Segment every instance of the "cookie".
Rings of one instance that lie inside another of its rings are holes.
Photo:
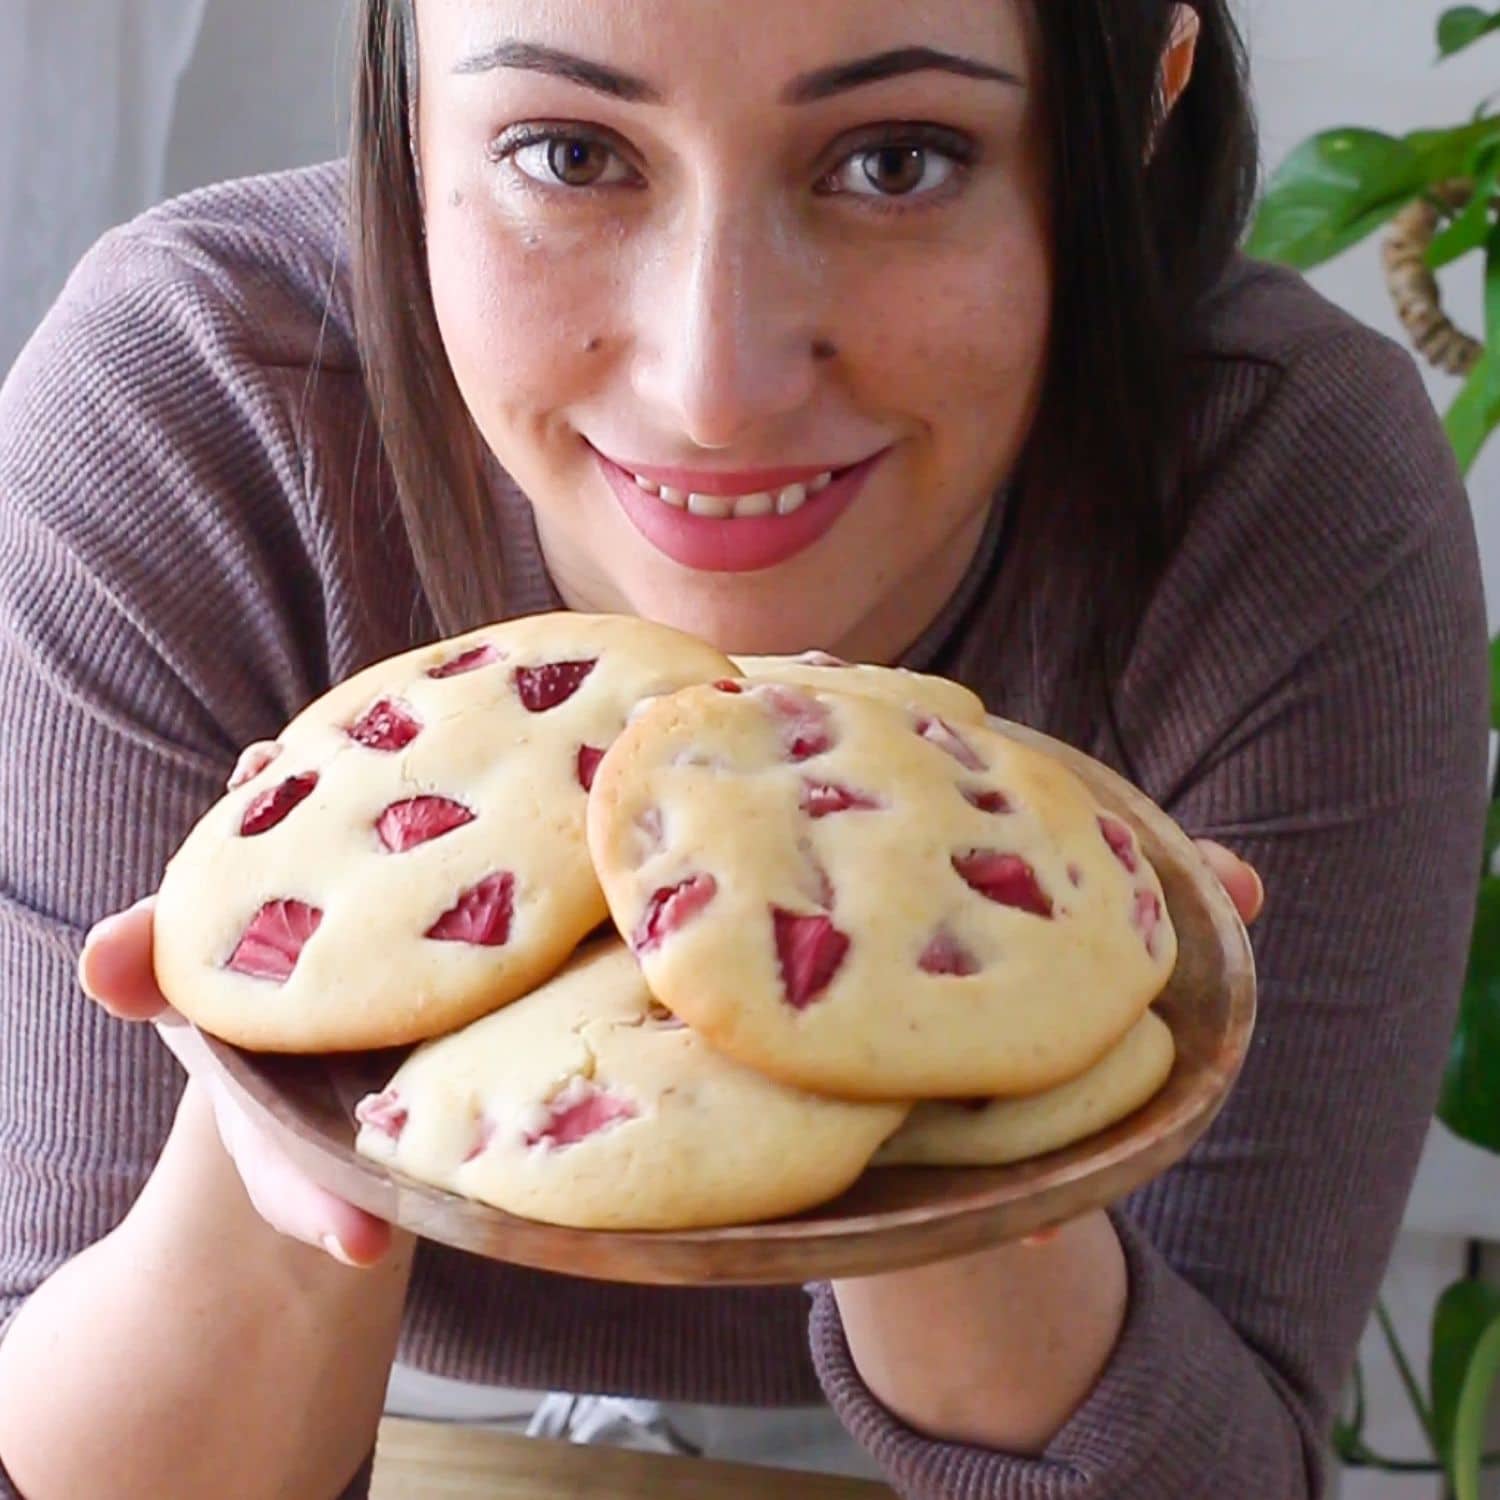
[[[1101,1057],[1138,1019],[1172,973],[1177,943],[1159,882],[1130,827],[1098,805],[1086,786],[1062,764],[985,726],[962,726],[854,694],[730,681],[687,689],[645,706],[601,762],[587,811],[589,844],[617,929],[630,941],[658,998],[727,1055],[798,1087],[856,1098],[945,1098],[1036,1092],[1075,1077]]]
[[[293,1052],[385,1047],[436,1036],[518,997],[555,971],[607,913],[583,838],[587,789],[601,757],[640,699],[735,673],[727,657],[689,635],[633,618],[560,613],[500,623],[375,664],[340,684],[296,716],[280,736],[281,754],[209,811],[172,858],[162,882],[155,917],[155,971],[169,1001],[207,1031],[249,1048]]]
[[[1104,1129],[1134,1112],[1161,1088],[1171,1071],[1176,1049],[1169,1026],[1149,1009],[1115,1046],[1078,1078],[1032,1096],[958,1101],[923,1101],[877,1154],[876,1165],[990,1166],[1007,1164],[1057,1150]]]
[[[901,668],[867,664],[851,664],[822,651],[809,651],[797,656],[736,656],[732,658],[745,677],[758,680],[769,679],[816,690],[830,689],[858,694],[922,710],[954,724],[985,724],[988,716],[983,701],[969,689],[946,678]]]
[[[787,1215],[834,1197],[851,1184],[906,1113],[906,1105],[833,1102],[784,1087],[713,1052],[704,1041],[654,1002],[631,952],[613,936],[590,943],[553,979],[509,1007],[415,1050],[384,1090],[359,1104],[357,1150],[417,1179],[527,1218],[578,1228],[660,1230],[737,1224]]]

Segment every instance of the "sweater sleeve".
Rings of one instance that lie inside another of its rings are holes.
[[[1327,1427],[1398,1229],[1440,1081],[1471,934],[1487,789],[1486,629],[1472,521],[1452,463],[1412,373],[1397,379],[1398,410],[1383,427],[1406,455],[1387,464],[1377,443],[1343,445],[1348,485],[1327,480],[1306,535],[1288,538],[1288,565],[1226,546],[1222,567],[1268,580],[1256,599],[1232,598],[1223,651],[1240,631],[1291,631],[1285,610],[1310,620],[1357,575],[1365,582],[1196,753],[1165,805],[1191,835],[1216,838],[1256,865],[1266,882],[1267,904],[1252,933],[1258,973],[1259,1022],[1242,1076],[1214,1127],[1186,1160],[1111,1212],[1128,1261],[1129,1304],[1122,1334],[1100,1381],[1038,1460],[934,1441],[900,1423],[872,1397],[853,1365],[830,1288],[815,1288],[810,1340],[821,1381],[840,1418],[911,1500],[1180,1500],[1223,1495],[1315,1500],[1328,1493]],[[1176,684],[1213,665],[1178,630]],[[1230,598],[1222,569],[1204,567],[1204,597]],[[1262,478],[1258,486],[1284,518],[1291,492]],[[1263,552],[1275,548],[1274,521],[1256,530]],[[1368,497],[1386,488],[1407,498],[1375,507]],[[1151,696],[1157,718],[1172,711],[1166,691]],[[1202,613],[1179,624],[1212,635]]]
[[[106,238],[88,257],[0,390],[0,719],[7,733],[0,769],[0,1332],[41,1281],[120,1222],[156,1161],[180,1096],[180,1071],[150,1029],[114,1021],[79,992],[74,971],[84,932],[94,920],[154,889],[165,861],[197,817],[218,795],[240,745],[275,732],[316,687],[320,663],[317,580],[301,543],[302,470],[279,371],[263,369],[246,349],[241,311],[231,311],[202,271],[151,235],[122,230]],[[0,1496],[19,1494],[0,1470]]]

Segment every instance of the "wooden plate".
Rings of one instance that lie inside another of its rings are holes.
[[[1053,738],[997,718],[994,727],[1063,760],[1088,784],[1102,805],[1132,823],[1161,879],[1180,943],[1177,970],[1156,1006],[1176,1036],[1177,1062],[1163,1091],[1117,1126],[1045,1157],[995,1169],[871,1168],[840,1198],[794,1218],[739,1227],[675,1232],[583,1231],[527,1221],[406,1178],[354,1153],[353,1106],[363,1094],[384,1087],[404,1051],[295,1058],[251,1053],[198,1032],[179,1037],[219,1074],[234,1096],[312,1179],[360,1207],[426,1237],[487,1257],[555,1272],[608,1280],[664,1284],[794,1283],[916,1265],[1015,1238],[1118,1200],[1177,1162],[1212,1123],[1242,1065],[1254,1023],[1255,971],[1247,934],[1226,893],[1183,832],[1144,796],[1110,769]]]

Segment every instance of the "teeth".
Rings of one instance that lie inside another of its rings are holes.
[[[784,516],[792,514],[803,506],[809,498],[822,492],[832,481],[833,471],[824,471],[805,483],[794,483],[776,492],[762,491],[740,496],[725,496],[691,493],[665,485],[659,485],[639,475],[632,475],[635,483],[642,491],[658,498],[667,504],[698,516],[718,519],[762,517],[774,513]]]
[[[694,492],[687,496],[687,508],[690,513],[698,516],[714,518],[726,518],[731,515],[733,508],[733,501],[727,497],[706,495]]]

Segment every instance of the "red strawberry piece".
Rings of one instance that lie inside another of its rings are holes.
[[[247,926],[227,964],[228,969],[251,977],[284,982],[291,976],[304,945],[316,931],[322,919],[322,910],[292,898],[265,903]]]
[[[504,659],[504,653],[492,644],[485,643],[466,650],[448,661],[428,670],[426,675],[433,679],[445,679],[473,671]]]
[[[550,1102],[547,1123],[539,1130],[525,1135],[527,1146],[564,1147],[579,1142],[620,1122],[636,1117],[639,1111],[631,1101],[598,1086],[588,1080],[578,1079]]]
[[[977,850],[953,857],[953,867],[969,886],[982,896],[999,904],[1020,909],[1041,917],[1050,918],[1054,915],[1051,899],[1043,890],[1032,867],[1018,855],[985,850]]]
[[[382,699],[366,711],[347,731],[352,739],[369,748],[384,752],[399,751],[411,743],[421,731],[422,725],[405,704],[395,700]]]
[[[426,932],[428,939],[463,942],[486,947],[500,947],[508,941],[513,917],[514,877],[509,871],[493,874],[462,893],[457,903],[440,917]]]
[[[703,910],[716,894],[717,884],[712,874],[700,873],[669,887],[662,887],[653,893],[632,937],[632,947],[637,954],[651,951]]]
[[[734,679],[719,679],[713,685],[718,691],[732,695],[742,694],[745,688],[741,681]]]
[[[981,966],[976,958],[946,929],[940,929],[930,940],[919,959],[919,969],[931,975],[966,977],[979,973]]]
[[[1067,868],[1067,874],[1070,881],[1075,888],[1081,887],[1083,880],[1083,875],[1079,866],[1074,863],[1070,863]]]
[[[515,680],[518,692],[525,709],[534,713],[547,711],[566,701],[574,695],[597,664],[597,659],[548,663],[534,668],[523,667],[516,669]]]
[[[393,1088],[380,1093],[368,1095],[358,1102],[354,1111],[356,1121],[384,1133],[393,1140],[398,1139],[408,1120],[408,1111]]]
[[[756,691],[778,719],[787,756],[793,762],[799,762],[829,751],[834,743],[830,712],[824,704],[809,696],[780,684],[770,683],[761,685]]]
[[[479,1120],[473,1144],[462,1160],[466,1164],[478,1158],[487,1149],[493,1138],[495,1130],[494,1122],[486,1116],[482,1116]]]
[[[857,791],[841,784],[815,782],[811,780],[804,780],[800,803],[800,810],[814,820],[835,813],[851,810],[878,810],[884,805],[879,799],[869,794]]]
[[[414,798],[391,804],[379,816],[376,826],[382,842],[390,852],[404,852],[450,832],[474,820],[474,813],[451,799],[428,795]]]
[[[821,914],[797,914],[773,907],[772,912],[775,943],[786,1001],[796,1010],[804,1010],[824,992],[842,964],[850,945],[850,938],[835,927],[828,916]]]
[[[917,731],[920,736],[944,751],[968,769],[974,771],[983,771],[987,769],[985,763],[974,749],[949,725],[940,717],[923,717],[917,721]]]
[[[577,780],[584,791],[588,793],[591,789],[598,766],[606,751],[583,744],[578,751],[576,767]]]
[[[998,790],[973,788],[962,788],[962,794],[969,803],[981,812],[998,815],[1011,813],[1014,809],[1006,794]]]
[[[1156,938],[1162,915],[1161,901],[1153,891],[1142,889],[1136,891],[1133,915],[1135,924],[1144,939],[1148,953],[1153,958],[1157,956]]]
[[[318,784],[318,774],[307,773],[288,778],[272,788],[258,795],[247,807],[241,821],[240,834],[247,837],[263,834],[281,823],[293,809],[309,796]]]
[[[1101,815],[1098,819],[1100,829],[1111,850],[1129,873],[1136,873],[1139,867],[1130,831],[1124,824],[1113,818]]]

